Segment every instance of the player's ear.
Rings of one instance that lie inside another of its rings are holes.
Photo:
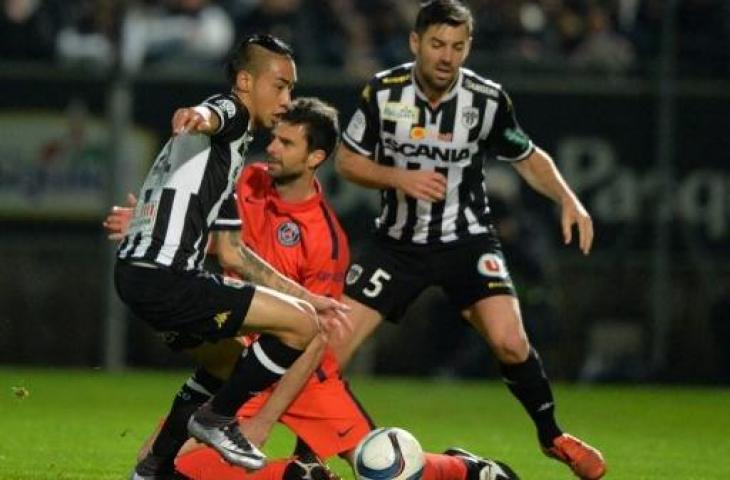
[[[420,36],[415,31],[411,31],[409,37],[409,44],[411,52],[414,56],[416,56],[418,52],[418,48],[420,43]]]
[[[246,70],[240,70],[236,76],[236,89],[244,93],[248,93],[252,90],[253,82],[253,75]]]
[[[322,164],[327,157],[325,151],[321,149],[316,149],[309,153],[307,159],[307,167],[313,170],[317,168],[321,164]]]

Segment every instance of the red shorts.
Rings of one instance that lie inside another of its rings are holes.
[[[325,353],[320,366],[305,385],[300,393],[279,420],[307,443],[318,456],[323,459],[354,449],[362,438],[374,428],[373,423],[350,391],[345,381],[341,378],[338,366],[329,348]],[[245,418],[254,416],[266,401],[272,390],[268,389],[247,402],[238,412],[239,417]]]

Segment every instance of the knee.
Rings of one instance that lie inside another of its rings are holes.
[[[319,324],[317,312],[311,304],[305,301],[299,300],[296,302],[297,312],[293,323],[293,327],[291,338],[281,340],[285,343],[289,343],[292,347],[303,349],[312,341],[319,331]]]
[[[514,335],[507,335],[493,342],[492,349],[499,362],[505,364],[518,364],[526,361],[529,355],[530,346],[527,338],[523,335],[516,334]]]

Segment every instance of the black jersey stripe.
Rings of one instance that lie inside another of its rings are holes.
[[[388,95],[388,102],[398,102],[402,99],[404,87],[399,85],[394,87],[389,90]],[[397,125],[396,121],[384,119],[382,121],[382,131],[386,133],[395,134]]]
[[[205,219],[204,212],[199,196],[194,194],[190,194],[188,200],[187,208],[183,220],[183,225],[179,241],[179,246],[173,255],[172,265],[186,265],[190,257],[196,255],[195,246],[195,242],[199,240],[201,232],[206,232],[207,228],[204,219]]]
[[[487,99],[487,95],[478,95],[474,94],[472,100],[472,106],[478,110],[479,118],[483,119],[485,114]],[[469,130],[468,141],[471,142],[477,142],[482,126],[484,120],[480,121]]]
[[[442,234],[442,223],[443,215],[446,205],[446,200],[442,201],[436,202],[431,205],[431,218],[428,225],[428,232],[427,243],[431,243],[438,242]],[[435,171],[442,174],[448,179],[449,168],[437,167]]]
[[[454,95],[454,97],[444,104],[442,109],[442,113],[441,122],[439,126],[439,133],[444,134],[453,134],[455,130],[456,112],[457,105],[457,101],[458,97]]]
[[[331,242],[331,259],[336,260],[339,258],[340,248],[337,234],[333,219],[332,218],[328,209],[324,203],[320,201],[320,208],[322,212],[327,224]]]
[[[400,238],[405,239],[410,239],[413,237],[415,226],[417,221],[417,217],[416,213],[418,200],[416,198],[405,195],[406,207],[406,215],[405,222],[401,230]],[[406,169],[411,171],[420,169],[420,163],[408,162],[406,165]]]
[[[162,192],[157,208],[156,220],[151,237],[151,243],[142,257],[146,260],[154,262],[157,258],[164,243],[169,226],[172,207],[177,193],[175,189],[165,188]]]

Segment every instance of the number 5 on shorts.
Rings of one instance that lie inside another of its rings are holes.
[[[383,281],[387,281],[391,279],[391,276],[392,275],[380,268],[378,268],[372,275],[369,280],[370,285],[362,290],[363,294],[371,298],[377,297],[381,292],[383,288]]]

